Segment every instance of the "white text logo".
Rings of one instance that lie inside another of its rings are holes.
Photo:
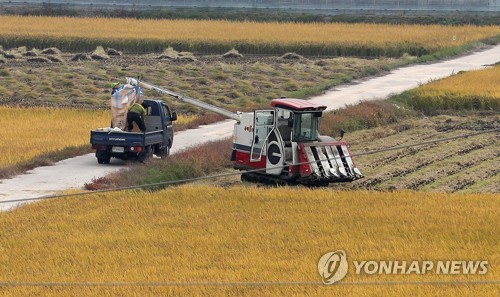
[[[326,253],[320,259],[318,263],[318,271],[322,278],[323,283],[326,285],[330,285],[341,280],[346,276],[348,269],[348,265],[346,253],[342,250],[338,250],[338,251]]]

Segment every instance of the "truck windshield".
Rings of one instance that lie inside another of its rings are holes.
[[[320,112],[311,112],[307,113],[294,113],[293,133],[294,141],[297,142],[314,141],[318,140],[318,134],[321,117],[322,113]]]

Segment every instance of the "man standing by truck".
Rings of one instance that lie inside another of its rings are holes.
[[[146,111],[142,105],[138,103],[134,103],[129,109],[127,115],[128,129],[129,133],[133,128],[133,123],[135,122],[141,131],[144,133],[146,132],[146,127],[144,123],[144,119],[146,114]]]

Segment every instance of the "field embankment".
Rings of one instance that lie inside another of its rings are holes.
[[[55,46],[66,51],[89,51],[100,45],[110,46],[124,51],[145,53],[160,52],[170,45],[179,50],[205,54],[210,53],[221,54],[233,48],[245,54],[268,54],[281,55],[287,52],[294,52],[309,56],[322,56],[399,57],[405,54],[416,56],[433,54],[439,51],[462,47],[481,40],[490,39],[490,42],[497,43],[500,30],[499,26],[475,26],[465,25],[453,26],[431,25],[407,25],[328,23],[289,23],[207,20],[150,20],[130,19],[90,18],[0,16],[0,44],[9,47],[24,45],[30,48]]]
[[[328,251],[342,249],[347,252],[350,260],[397,260],[404,261],[477,259],[490,261],[488,274],[467,276],[430,274],[422,275],[355,275],[353,266],[343,283],[389,281],[429,282],[436,281],[481,281],[498,279],[499,244],[500,232],[498,228],[500,196],[491,194],[471,195],[420,193],[409,191],[388,193],[384,192],[315,190],[303,188],[286,188],[268,189],[248,187],[221,188],[206,186],[183,186],[152,193],[136,191],[68,198],[34,203],[0,215],[1,234],[0,239],[0,279],[21,283],[146,282],[171,282],[180,284],[166,287],[146,286],[118,286],[4,287],[0,289],[1,296],[35,295],[40,294],[46,296],[75,295],[86,296],[111,294],[116,295],[175,294],[231,296],[243,293],[258,296],[281,294],[289,296],[320,295],[343,296],[347,294],[362,296],[397,294],[417,296],[465,294],[496,296],[499,288],[494,285],[437,285],[345,286],[293,285],[294,282],[322,283],[316,268],[319,257]],[[181,286],[192,283],[229,283],[247,282],[293,283],[289,285],[238,286],[234,285]]]
[[[201,177],[222,171],[232,166],[230,159],[232,146],[232,140],[228,140],[209,142],[202,145],[188,148],[164,160],[150,160],[145,164],[131,164],[128,169],[111,174],[106,177],[95,178],[90,182],[84,185],[86,190],[98,190],[137,185],[144,184],[148,184],[196,178]],[[148,189],[160,189],[165,186],[148,187]]]

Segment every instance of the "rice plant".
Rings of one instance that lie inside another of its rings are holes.
[[[406,53],[417,56],[433,53],[442,49],[458,47],[487,38],[499,38],[500,26],[473,26],[469,25],[455,26],[425,25],[354,24],[340,23],[274,23],[270,22],[198,20],[154,20],[95,18],[0,16],[0,44],[7,46],[22,45],[41,48],[55,46],[63,50],[91,51],[99,44],[131,52],[160,52],[169,45],[178,50],[199,53],[224,53],[233,47],[243,54],[283,54],[287,52],[296,52],[304,55],[353,56],[400,56]]]
[[[431,82],[409,92],[406,100],[410,105],[419,110],[430,113],[440,110],[485,110],[500,111],[500,65],[486,69],[459,73],[448,78],[443,79]]]
[[[389,285],[354,285],[350,283],[393,282],[491,281],[499,278],[499,244],[500,196],[492,194],[467,195],[405,191],[389,192],[314,190],[303,188],[221,187],[188,185],[155,192],[134,191],[91,195],[39,202],[0,214],[0,278],[2,282],[43,283],[88,283],[80,286],[0,287],[1,296],[22,295],[64,296],[149,295],[232,296],[239,295],[266,296],[282,295],[291,296],[346,296],[384,296],[393,294],[409,296],[427,296],[436,289],[439,295],[467,295],[498,296],[498,286],[491,284],[470,285],[453,283],[436,286],[395,284]],[[406,261],[488,260],[490,264],[486,275],[400,274],[356,274],[352,261],[382,260]],[[347,252],[350,266],[348,274],[339,286],[323,286],[317,268],[318,259],[327,252],[341,249]],[[145,283],[142,285],[94,286],[90,283]],[[262,284],[246,286],[237,283]],[[155,285],[169,282],[170,286]]]

